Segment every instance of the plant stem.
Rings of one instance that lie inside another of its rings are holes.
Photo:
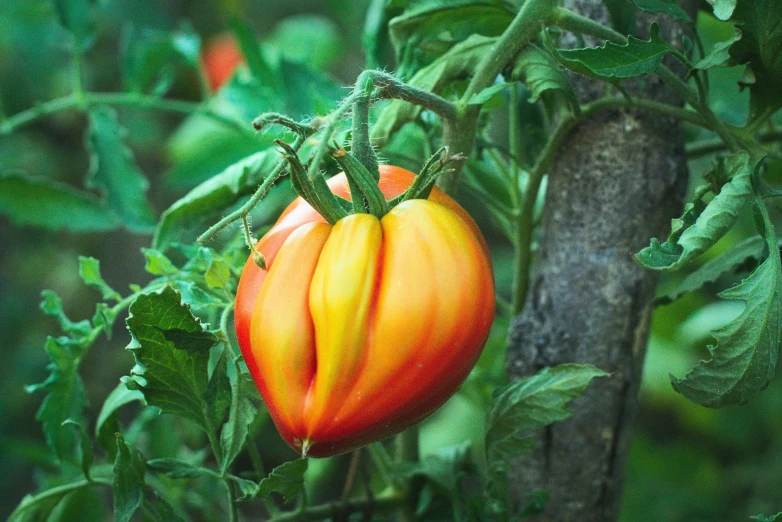
[[[721,151],[726,150],[726,145],[720,137],[715,139],[704,140],[691,143],[686,148],[688,158],[693,159],[697,158]],[[758,134],[757,138],[760,143],[771,143],[782,140],[782,131],[775,130]]]
[[[346,516],[352,513],[357,513],[369,510],[372,514],[393,512],[402,503],[403,499],[398,493],[390,492],[374,497],[352,499],[309,507],[301,510],[282,513],[271,518],[268,522],[303,522],[324,520],[333,517],[337,514]]]
[[[231,480],[224,478],[223,481],[226,487],[227,492],[228,504],[229,522],[238,522],[238,510],[236,501],[235,486]]]
[[[81,96],[73,94],[45,102],[8,117],[0,125],[0,135],[8,134],[20,128],[52,114],[66,110],[83,109],[98,105],[124,106],[182,114],[202,113],[219,122],[242,131],[248,134],[252,134],[250,127],[244,123],[214,112],[203,104],[199,102],[166,99],[134,93],[114,93],[84,92]]]
[[[42,502],[45,502],[52,498],[60,497],[83,488],[90,487],[94,485],[100,485],[112,487],[113,483],[111,480],[93,477],[92,480],[82,480],[48,489],[38,494],[24,500],[9,516],[8,520],[23,520],[22,513]]]
[[[381,71],[365,71],[365,74],[369,75],[376,86],[380,88],[378,95],[381,98],[394,98],[409,102],[431,111],[445,119],[455,119],[459,116],[456,105],[449,101],[433,93],[405,84],[393,76]]]

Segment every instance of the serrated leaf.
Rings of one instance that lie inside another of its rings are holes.
[[[222,425],[227,411],[231,404],[231,381],[228,375],[227,368],[227,350],[224,349],[212,373],[204,398],[206,402],[209,416],[213,426],[217,427]]]
[[[535,103],[545,91],[552,90],[561,91],[573,110],[578,106],[578,102],[570,82],[556,61],[550,53],[530,43],[520,51],[515,60],[511,75],[512,79],[522,81],[530,92],[529,102]]]
[[[178,459],[170,458],[149,459],[146,464],[149,469],[165,474],[171,478],[177,479],[186,478],[195,478],[206,474],[210,474],[210,470],[205,469],[199,466]]]
[[[720,255],[711,259],[689,274],[677,285],[658,300],[668,302],[677,299],[683,294],[697,290],[707,284],[714,282],[723,275],[731,273],[748,259],[761,259],[765,242],[761,236],[753,236],[733,246],[728,250]]]
[[[134,448],[127,446],[122,435],[116,433],[117,453],[114,465],[113,491],[114,495],[114,522],[130,522],[134,514],[144,499],[145,473],[145,462],[140,453]]]
[[[588,77],[606,80],[618,80],[643,76],[650,74],[660,65],[666,54],[677,52],[673,48],[659,37],[659,25],[652,23],[650,30],[650,40],[643,40],[629,35],[627,44],[623,45],[607,42],[601,47],[564,50],[551,48],[552,52],[562,65],[574,72]]]
[[[208,386],[208,365],[210,348],[220,340],[214,334],[206,330],[204,325],[191,314],[189,305],[182,303],[181,295],[169,286],[157,293],[142,295],[130,306],[127,324],[132,336],[131,344],[126,348],[134,354],[136,365],[124,380],[130,389],[138,389],[143,393],[147,404],[158,407],[165,413],[171,413],[188,419],[209,433],[214,431],[204,394]]]
[[[98,303],[96,306],[96,311],[92,319],[92,323],[96,328],[100,328],[106,335],[107,339],[111,340],[112,329],[117,316],[117,313],[111,308],[104,303]]]
[[[150,232],[156,221],[155,215],[146,198],[148,182],[137,166],[131,152],[124,143],[126,131],[120,126],[115,110],[105,107],[99,107],[89,111],[90,125],[87,140],[87,147],[91,154],[91,163],[86,186],[98,189],[106,200],[109,210],[115,214],[129,230],[136,232]]]
[[[82,52],[88,48],[94,39],[95,33],[95,25],[92,10],[93,0],[52,0],[60,23],[64,27],[71,32],[74,37],[78,53]]]
[[[304,475],[308,466],[308,461],[305,457],[296,460],[287,462],[273,469],[269,476],[261,480],[257,489],[257,495],[263,497],[267,496],[274,492],[281,494],[286,502],[292,501],[303,491],[304,485]]]
[[[116,458],[116,441],[115,434],[118,430],[117,411],[123,406],[132,402],[137,401],[144,403],[144,396],[139,390],[129,390],[125,383],[120,382],[105,399],[97,418],[95,429],[95,436],[97,441],[108,455],[110,459]]]
[[[496,38],[492,38],[479,35],[473,35],[457,44],[442,56],[426,67],[418,71],[408,82],[412,86],[431,92],[437,93],[449,83],[461,78],[467,77],[492,45],[496,42]],[[400,129],[404,124],[415,120],[422,110],[419,106],[399,100],[392,100],[381,111],[372,129],[372,142],[377,146],[383,146],[396,131]]]
[[[715,17],[722,21],[726,21],[731,18],[735,9],[737,4],[737,0],[706,0],[712,6]]]
[[[230,293],[232,290],[232,277],[229,264],[222,256],[210,255],[210,261],[204,276],[208,288],[222,288]]]
[[[63,426],[64,422],[69,419],[79,423],[84,423],[84,410],[88,404],[83,382],[77,371],[79,362],[84,353],[84,348],[81,344],[66,337],[55,338],[48,337],[45,347],[51,361],[48,367],[51,372],[48,378],[42,383],[27,387],[28,393],[42,390],[47,392],[35,418],[42,423],[45,436],[48,445],[60,459],[72,456],[75,448],[76,436],[72,428]]]
[[[258,484],[250,480],[240,478],[233,475],[228,475],[228,478],[236,484],[241,495],[236,500],[243,501],[249,501],[254,498],[258,491]]]
[[[716,43],[711,52],[696,63],[693,67],[694,69],[705,70],[714,67],[721,67],[729,65],[730,58],[730,48],[733,44],[741,39],[742,34],[738,27],[734,27],[734,36],[726,41]]]
[[[162,250],[176,242],[187,243],[196,239],[208,226],[222,217],[223,213],[242,197],[253,193],[263,179],[271,173],[280,159],[279,154],[274,150],[266,150],[254,154],[236,163],[198,186],[176,202],[164,212],[153,239],[153,249]]]
[[[719,407],[744,404],[767,387],[775,372],[782,329],[782,268],[776,236],[768,219],[762,225],[769,254],[766,260],[741,283],[720,293],[719,298],[745,301],[745,307],[741,314],[730,323],[712,332],[717,344],[708,348],[712,358],[707,361],[702,361],[682,379],[671,378],[674,389],[693,402],[710,407]]]
[[[239,374],[231,387],[231,405],[228,419],[222,429],[220,442],[222,450],[221,472],[226,473],[235,459],[239,454],[249,433],[249,428],[255,418],[257,410],[250,398],[257,395],[255,385],[249,374]]]
[[[571,416],[572,412],[565,406],[573,399],[581,395],[592,380],[597,377],[606,377],[607,373],[591,365],[573,364],[564,364],[551,368],[546,368],[534,375],[512,383],[497,391],[490,407],[486,425],[485,444],[489,475],[486,488],[492,508],[496,510],[507,502],[507,480],[506,473],[511,460],[534,449],[536,442],[534,436],[528,433]]]
[[[93,461],[93,455],[91,441],[83,424],[72,419],[66,419],[61,425],[70,427],[77,433],[80,440],[81,460],[81,466],[83,474],[87,480],[91,480],[90,475],[90,471]]]
[[[107,231],[116,228],[118,224],[116,219],[94,195],[46,178],[26,176],[14,173],[2,173],[0,177],[0,212],[7,215],[18,226],[35,226],[54,231],[64,229],[78,233]]]
[[[84,320],[76,322],[71,321],[64,312],[61,299],[53,290],[44,290],[41,294],[43,299],[40,305],[40,309],[47,315],[57,318],[62,330],[76,340],[83,338],[91,333],[92,328],[88,321]]]
[[[166,276],[178,274],[179,270],[163,253],[157,250],[142,247],[141,250],[146,260],[145,269],[150,274],[161,276]]]
[[[110,299],[118,301],[121,299],[121,295],[110,287],[102,278],[100,268],[100,262],[95,258],[83,256],[79,256],[79,274],[84,283],[97,289],[101,292],[103,299]]]
[[[682,9],[677,0],[632,0],[633,4],[639,9],[646,12],[654,14],[662,13],[668,15],[674,19],[686,22],[692,22],[692,20],[688,14]]]
[[[635,255],[635,259],[644,266],[653,270],[672,271],[678,269],[704,252],[720,239],[734,224],[751,199],[753,192],[751,177],[756,164],[750,164],[749,154],[745,151],[741,151],[725,158],[723,163],[716,165],[730,181],[721,187],[720,192],[704,207],[701,199],[704,194],[699,194],[694,202],[688,205],[682,218],[672,220],[672,232],[663,244],[653,238],[650,246],[645,248]]]

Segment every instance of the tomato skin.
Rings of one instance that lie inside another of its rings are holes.
[[[234,36],[229,33],[225,33],[211,39],[205,47],[202,56],[202,66],[210,87],[213,92],[217,91],[226,83],[230,80],[238,66],[245,61]]]
[[[476,224],[458,204],[436,188],[428,200],[411,200],[398,205],[380,220],[368,214],[352,214],[331,226],[301,198],[294,201],[256,246],[266,256],[267,270],[261,270],[249,256],[237,290],[235,318],[237,335],[244,358],[283,439],[298,452],[307,440],[309,456],[322,457],[338,454],[399,432],[418,422],[442,405],[457,389],[479,358],[494,316],[494,286],[489,252]],[[415,175],[399,167],[381,166],[380,189],[389,200],[402,193],[412,182]],[[333,193],[349,198],[348,184],[343,174],[328,180]]]

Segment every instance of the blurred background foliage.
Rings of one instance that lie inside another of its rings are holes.
[[[741,311],[741,303],[718,301],[716,293],[739,279],[719,281],[655,311],[641,395],[641,408],[628,466],[622,519],[629,521],[706,521],[746,519],[749,514],[777,512],[782,506],[782,378],[747,406],[713,410],[694,405],[673,391],[667,374],[681,376],[705,354],[711,330],[730,321]],[[143,90],[185,100],[200,100],[202,87],[195,69],[182,66],[167,46],[172,34],[203,46],[218,45],[230,27],[232,14],[239,14],[263,44],[263,52],[287,62],[283,77],[259,90],[237,76],[214,102],[232,107],[243,120],[265,110],[278,110],[300,117],[329,111],[368,62],[361,43],[368,0],[285,1],[281,2],[222,0],[102,0],[97,7],[97,40],[85,55],[84,81],[91,91]],[[151,236],[119,230],[81,234],[17,225],[0,214],[0,338],[4,356],[0,371],[0,515],[4,519],[27,493],[37,489],[53,461],[34,416],[42,396],[25,392],[25,385],[44,380],[48,359],[43,349],[45,338],[56,331],[56,320],[39,312],[40,291],[51,287],[62,297],[67,315],[74,318],[91,317],[98,295],[78,278],[78,255],[100,259],[104,278],[116,289],[151,280],[139,248],[149,246]],[[150,181],[149,200],[157,215],[195,186],[259,148],[259,138],[224,126],[203,115],[183,116],[122,107],[117,111],[138,165]],[[71,91],[71,62],[67,33],[58,23],[50,0],[2,0],[0,4],[0,108],[7,116]],[[0,139],[0,172],[23,172],[82,187],[91,160],[83,145],[88,123],[85,114],[67,110]],[[422,425],[421,454],[428,455],[443,447],[469,441],[480,444],[489,391],[504,380],[503,364],[507,319],[499,317],[480,364],[458,395]],[[111,341],[100,340],[80,368],[94,413],[134,361],[124,348],[129,340],[123,321],[117,321]],[[147,438],[138,442],[149,458],[179,452],[180,440],[196,439],[193,428],[179,418],[142,416]],[[461,189],[459,199],[477,217],[491,244],[499,289],[510,288],[513,250],[493,219],[468,189]],[[741,68],[711,70],[712,106],[727,120],[741,124],[746,116],[747,97],[736,87]],[[346,457],[312,462],[306,479],[314,503],[338,492],[348,461]],[[111,507],[97,492],[85,490],[64,501],[52,517],[58,520],[103,520]],[[294,456],[274,432],[268,417],[260,414],[253,428],[268,468]],[[415,170],[430,152],[414,139],[426,131],[417,127],[388,146],[385,156]],[[294,194],[282,182],[253,216],[256,233],[273,220]],[[730,27],[702,9],[697,23],[707,49],[733,35]],[[702,262],[752,233],[752,222],[740,223]],[[403,45],[413,22],[396,25],[391,45]],[[380,67],[395,68],[390,47],[372,57]],[[431,59],[424,51],[398,67],[416,69]],[[692,160],[693,184],[711,161],[706,157]],[[503,116],[498,116],[490,133],[506,141]],[[437,39],[420,48],[440,55]],[[493,21],[481,19],[486,35],[492,36]],[[473,19],[453,31],[475,31]],[[535,114],[527,114],[533,144]],[[688,128],[688,140],[702,138],[698,130]],[[137,45],[146,45],[150,52],[133,51]],[[673,281],[661,281],[660,295]],[[149,75],[127,74],[138,68]],[[268,144],[275,135],[261,137]]]

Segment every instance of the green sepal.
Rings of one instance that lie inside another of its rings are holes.
[[[351,187],[352,197],[354,201],[363,197],[366,201],[366,205],[369,213],[381,219],[389,211],[389,207],[385,197],[378,187],[377,182],[372,175],[360,161],[354,156],[341,149],[339,149],[333,153],[334,159],[338,162],[343,169]],[[354,210],[358,211],[359,205],[354,204]]]
[[[274,142],[284,149],[283,158],[289,162],[292,185],[297,194],[308,203],[331,224],[346,216],[347,212],[331,192],[325,180],[321,175],[317,175],[315,180],[310,180],[304,167],[292,147],[279,139]]]
[[[409,188],[401,195],[390,202],[392,207],[404,201],[415,199],[428,199],[432,191],[439,176],[444,173],[451,170],[444,168],[450,163],[456,161],[461,161],[466,158],[460,155],[448,156],[448,147],[441,147],[434,155],[429,158]]]

